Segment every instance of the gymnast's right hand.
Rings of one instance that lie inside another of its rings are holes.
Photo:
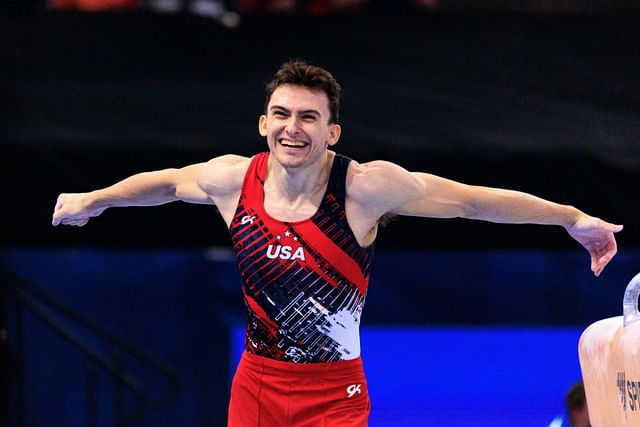
[[[90,193],[63,193],[58,196],[52,218],[52,225],[56,226],[60,224],[76,226],[84,226],[88,222],[90,218],[100,215],[106,208],[94,208],[93,198]]]

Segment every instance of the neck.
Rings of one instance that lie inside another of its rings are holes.
[[[270,156],[267,175],[265,182],[265,188],[270,191],[274,191],[289,199],[295,199],[303,195],[312,194],[321,189],[324,189],[329,176],[334,153],[327,151],[318,161],[304,167],[298,168],[286,168],[281,165]]]

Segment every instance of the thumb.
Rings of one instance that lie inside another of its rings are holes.
[[[612,224],[610,224],[609,230],[615,233],[622,231],[624,227],[622,224],[618,225]]]
[[[622,231],[623,227],[623,225],[619,224],[614,224],[601,219],[602,218],[595,218],[594,226],[595,226],[609,232],[616,233]]]

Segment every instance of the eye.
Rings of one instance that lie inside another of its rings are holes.
[[[303,115],[302,118],[305,121],[311,122],[316,120],[316,117],[313,115]]]
[[[282,111],[278,110],[277,111],[273,111],[272,114],[277,117],[282,118],[282,117],[286,117],[286,113]]]

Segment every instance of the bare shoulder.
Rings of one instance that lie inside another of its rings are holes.
[[[392,162],[379,160],[363,163],[351,161],[347,176],[347,194],[355,201],[369,204],[387,201],[395,198],[411,189],[419,183],[412,174],[402,167]]]
[[[214,158],[205,163],[198,178],[198,185],[210,195],[218,195],[232,193],[240,190],[247,169],[250,163],[251,158],[243,156],[229,154]]]
[[[395,163],[380,160],[365,163],[351,162],[347,174],[347,187],[346,212],[349,223],[360,244],[367,247],[375,238],[379,221],[384,215],[396,212],[398,208],[407,202],[415,193],[416,181],[414,176],[405,169]]]

